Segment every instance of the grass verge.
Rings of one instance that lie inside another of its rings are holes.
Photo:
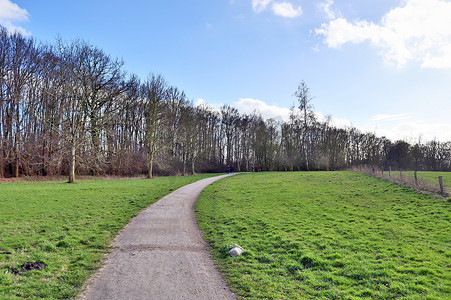
[[[419,171],[417,173],[417,179],[415,180],[415,171],[393,171],[389,172],[389,171],[382,172],[373,168],[364,166],[359,166],[352,169],[354,171],[385,179],[395,183],[409,187],[420,193],[434,194],[440,197],[447,197],[451,196],[451,172]],[[441,189],[439,182],[439,176],[442,176],[443,192]]]
[[[423,181],[435,186],[439,190],[439,176],[442,176],[442,180],[445,191],[451,193],[451,172],[443,172],[423,171],[417,171],[417,178],[419,182]],[[403,178],[407,177],[414,182],[414,171],[403,171],[402,174]],[[400,177],[400,171],[392,171],[391,177]],[[389,172],[384,172],[387,173]]]
[[[449,299],[451,295],[451,239],[450,228],[451,223],[450,202],[419,194],[408,188],[390,183],[385,180],[354,172],[298,172],[294,173],[262,173],[244,174],[219,181],[206,188],[196,204],[198,221],[218,265],[233,289],[240,297],[254,299],[311,299],[315,298],[334,299],[357,299],[361,298],[384,299],[402,298],[417,299]],[[242,256],[233,259],[227,254],[234,242],[241,245],[245,250]]]
[[[51,299],[66,299],[76,296],[86,279],[98,269],[103,255],[108,252],[110,243],[117,234],[139,211],[160,199],[165,195],[182,186],[206,177],[215,176],[212,174],[181,177],[163,177],[150,180],[101,180],[79,181],[73,185],[62,182],[34,182],[0,183],[0,299],[46,298]],[[46,264],[43,269],[25,272],[24,263]]]

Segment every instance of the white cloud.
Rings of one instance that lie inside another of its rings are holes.
[[[269,7],[270,7],[272,11],[275,15],[287,18],[294,18],[302,15],[302,9],[299,5],[296,9],[292,3],[284,1],[285,2],[273,2],[273,0],[252,0],[252,6],[255,13],[260,13],[264,11]]]
[[[370,123],[360,126],[353,125],[349,120],[342,118],[330,117],[329,124],[338,128],[348,128],[355,127],[364,132],[372,132],[379,136],[385,136],[393,141],[400,140],[405,140],[412,143],[416,142],[421,137],[422,141],[429,141],[435,139],[439,141],[451,141],[451,124],[441,123],[427,123],[421,120],[416,120],[410,115],[405,112],[400,114],[382,114],[373,116]],[[257,99],[247,98],[241,98],[231,105],[238,109],[241,114],[251,114],[254,112],[260,113],[265,120],[270,118],[281,121],[289,121],[290,109],[284,107],[280,107],[276,105],[269,105],[263,101]],[[324,122],[328,118],[319,112],[314,112],[318,120]]]
[[[200,98],[199,99],[198,98],[194,104],[194,106],[203,106],[208,105],[206,101],[204,99]]]
[[[332,117],[330,121],[330,124],[338,128],[349,128],[353,126],[351,122],[352,121],[346,120],[348,119]],[[326,119],[319,119],[323,121]]]
[[[406,121],[398,122],[390,126],[382,121],[377,124],[369,127],[361,128],[365,131],[369,131],[373,132],[379,136],[385,136],[393,141],[400,140],[404,140],[411,143],[417,142],[420,138],[424,142],[434,140],[443,141],[441,142],[451,141],[451,124],[443,123],[426,123],[422,121],[413,120],[411,121]]]
[[[385,15],[378,24],[364,20],[357,20],[349,21],[341,16],[337,17],[315,29],[316,33],[324,37],[324,41],[330,48],[338,48],[342,45],[349,42],[358,43],[368,41],[374,46],[380,49],[381,54],[387,62],[401,67],[411,61],[419,62],[423,68],[451,68],[451,2],[443,0],[406,0],[404,6],[392,9]],[[333,2],[329,1],[322,7],[328,16],[332,16],[330,6]]]
[[[423,142],[435,139],[439,141],[451,141],[451,124],[436,122],[438,123],[425,122],[421,120],[415,120],[411,115],[404,113],[399,114],[380,114],[372,117],[370,122],[359,126],[353,125],[348,119],[331,117],[329,121],[329,124],[338,128],[348,128],[355,127],[363,132],[371,132],[379,136],[385,136],[393,141],[400,140],[405,140],[411,143],[417,142],[420,137]],[[251,98],[239,98],[239,100],[231,104],[231,106],[237,108],[241,114],[251,114],[255,112],[263,117],[263,119],[274,119],[280,121],[289,121],[290,109],[273,105],[269,105],[263,101]],[[219,112],[223,104],[216,104],[210,105],[203,99],[199,98],[195,103],[196,106],[204,105],[211,109]],[[323,122],[328,119],[321,112],[315,112],[317,119]]]
[[[5,26],[8,31],[13,32],[17,31],[27,36],[31,34],[23,28],[19,26],[14,25],[15,22],[28,21],[28,14],[27,10],[21,8],[16,4],[8,0],[0,0],[0,25]]]
[[[326,0],[326,2],[322,3],[319,4],[320,9],[324,11],[325,12],[328,19],[333,19],[337,18],[337,13],[331,9],[331,7],[334,3],[334,1],[332,0]],[[339,14],[338,12],[338,16],[341,16],[340,12]]]
[[[376,115],[371,118],[371,120],[376,121],[391,121],[402,120],[411,118],[408,114],[404,113],[402,114],[382,114]]]
[[[291,112],[290,109],[284,107],[280,107],[276,105],[269,105],[263,101],[257,99],[247,98],[241,98],[235,102],[231,105],[236,108],[243,114],[251,114],[255,112],[262,115],[263,119],[269,119],[271,118],[280,121],[288,121]],[[332,117],[330,120],[330,124],[339,128],[346,128],[352,125],[350,121],[345,119],[341,119]],[[319,121],[325,121],[326,119],[322,113],[316,112],[314,113]]]
[[[254,12],[259,13],[265,10],[269,4],[270,4],[272,0],[252,0],[252,5]]]
[[[272,5],[272,9],[274,13],[276,15],[288,18],[294,18],[299,16],[302,15],[302,9],[300,6],[296,8],[290,3],[286,2],[282,2],[280,3],[275,3]]]
[[[271,118],[279,120],[288,120],[289,118],[290,110],[287,108],[280,107],[273,105],[271,106],[260,100],[249,98],[240,98],[239,100],[234,102],[232,106],[237,108],[241,113],[246,114],[251,114],[254,112],[260,113],[265,120]]]
[[[197,107],[203,107],[209,110],[219,112],[221,107],[224,105],[221,103],[212,104],[208,103],[203,99],[202,98],[198,98],[194,103],[194,106]]]

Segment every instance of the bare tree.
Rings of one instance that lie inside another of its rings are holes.
[[[59,71],[58,77],[60,81],[58,95],[63,107],[63,120],[61,128],[61,134],[64,138],[65,142],[68,146],[69,166],[69,183],[75,182],[75,175],[77,151],[81,145],[85,142],[86,138],[84,134],[86,127],[86,119],[87,117],[83,108],[83,92],[82,79],[79,73],[82,69],[82,59],[81,55],[82,49],[80,44],[76,42],[67,44],[61,40],[57,40],[57,50],[59,61],[58,71]]]
[[[301,114],[299,115],[301,123],[301,139],[302,145],[301,145],[307,171],[310,170],[310,159],[309,155],[311,143],[312,143],[311,136],[311,128],[312,124],[316,121],[316,118],[313,111],[313,107],[311,103],[312,99],[313,99],[310,94],[310,90],[304,81],[300,81],[297,91],[293,95],[297,98],[298,102],[298,108]]]
[[[237,109],[233,107],[225,105],[221,109],[222,124],[226,139],[226,159],[225,164],[232,164],[234,155],[233,150],[233,142],[236,129],[236,125],[239,119],[239,113]]]
[[[167,95],[167,83],[161,75],[156,75],[150,74],[142,87],[142,94],[146,101],[145,112],[144,111],[145,119],[145,144],[148,152],[147,156],[148,178],[153,178],[153,169],[155,161],[155,156],[159,148],[163,131],[162,130],[164,114],[163,112],[166,104],[165,99]]]
[[[24,118],[29,115],[29,111],[34,105],[27,100],[28,92],[27,88],[33,78],[36,74],[36,70],[38,66],[37,57],[40,51],[35,47],[35,43],[33,39],[24,37],[19,33],[14,33],[9,35],[9,49],[6,60],[9,60],[9,67],[5,72],[6,96],[6,113],[8,126],[7,130],[11,137],[12,141],[10,145],[12,145],[13,159],[13,175],[19,178],[19,168],[21,160],[21,147],[23,144],[21,140],[21,134]]]
[[[9,38],[7,30],[4,27],[0,26],[0,178],[4,178],[5,158],[5,150],[7,146],[7,142],[6,142],[8,135],[7,126],[8,128],[7,103],[7,91],[6,78],[8,71],[6,71],[10,68],[8,59],[9,51]]]
[[[81,40],[75,41],[80,62],[76,71],[79,77],[81,86],[82,107],[87,117],[87,128],[90,134],[92,158],[90,165],[94,174],[98,175],[100,171],[105,166],[105,157],[101,153],[100,137],[102,129],[110,119],[112,112],[120,107],[117,104],[118,99],[124,91],[125,87],[124,80],[124,74],[122,70],[123,61],[117,59],[113,60],[110,56],[106,55],[103,51]]]

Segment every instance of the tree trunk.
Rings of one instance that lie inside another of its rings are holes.
[[[75,181],[75,165],[76,161],[75,150],[75,145],[73,144],[71,145],[70,160],[69,175],[69,179],[68,183],[74,183]]]
[[[18,133],[16,133],[15,141],[14,154],[15,161],[14,164],[14,177],[18,178],[19,176],[19,152],[18,137]]]
[[[195,172],[195,160],[193,156],[192,163],[192,173],[194,176]]]
[[[4,158],[3,149],[4,148],[0,147],[0,178],[3,178],[4,176]]]
[[[186,163],[187,165],[186,159],[187,161],[186,157],[186,153],[184,151],[183,156],[183,176],[186,176]]]
[[[149,161],[148,170],[148,174],[147,178],[149,179],[153,179],[153,168],[154,156],[152,152],[149,156],[150,156]]]
[[[99,132],[98,126],[97,117],[93,112],[90,116],[92,129],[91,130],[91,150],[92,152],[91,159],[93,159],[93,165],[91,166],[93,175],[96,176],[100,176],[100,163],[99,159],[100,159],[99,155],[100,151]]]
[[[305,143],[304,144],[303,148],[304,152],[304,157],[306,165],[306,170],[309,171],[310,171],[309,160],[307,147]]]

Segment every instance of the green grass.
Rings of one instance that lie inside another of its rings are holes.
[[[69,184],[62,182],[34,182],[4,183],[0,184],[0,299],[31,298],[65,299],[73,297],[78,293],[86,279],[98,269],[102,256],[110,250],[109,245],[118,232],[122,228],[141,210],[170,192],[184,185],[212,175],[200,175],[183,177],[164,177],[151,180],[110,180],[80,181],[74,184]],[[27,262],[42,262],[47,264],[47,268],[14,275],[12,271]]]
[[[405,298],[410,299],[451,299],[451,223],[450,202],[418,194],[407,188],[390,183],[385,180],[354,172],[296,172],[292,173],[258,173],[244,174],[218,181],[204,190],[196,205],[198,220],[220,269],[224,273],[234,292],[243,298],[264,299],[358,299],[362,298],[381,299]],[[227,254],[234,242],[246,249],[241,257],[233,258]]]

